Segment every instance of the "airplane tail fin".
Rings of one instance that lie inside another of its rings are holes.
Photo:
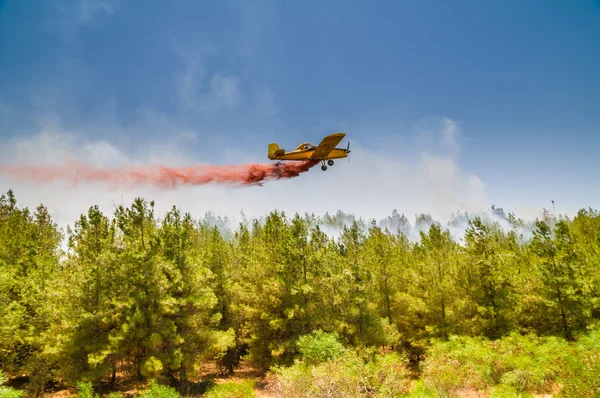
[[[270,143],[268,146],[268,155],[269,159],[274,159],[275,157],[275,153],[280,149],[277,143]]]

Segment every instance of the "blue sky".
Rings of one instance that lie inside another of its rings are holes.
[[[316,143],[329,132],[345,131],[354,150],[349,164],[345,159],[325,173],[316,168],[298,180],[271,183],[261,191],[203,187],[175,192],[129,190],[127,195],[151,195],[198,212],[210,209],[226,213],[249,207],[258,213],[277,207],[293,211],[334,211],[338,208],[374,216],[389,214],[394,207],[411,215],[423,211],[442,215],[457,210],[473,210],[494,204],[527,216],[556,201],[558,211],[572,212],[582,207],[600,207],[600,189],[596,183],[600,164],[600,5],[599,1],[509,0],[498,2],[463,0],[451,2],[426,0],[384,1],[174,1],[8,1],[0,1],[0,141],[13,162],[45,159],[55,161],[71,150],[101,165],[123,162],[241,163],[247,161],[266,161],[266,144],[275,141],[288,148],[306,140]],[[21,200],[50,203],[59,215],[67,188],[53,186],[39,194],[22,182],[0,180],[2,192],[13,186]],[[94,200],[112,201],[124,193],[87,189],[73,190],[67,197],[86,208]],[[190,192],[206,201],[187,201]]]

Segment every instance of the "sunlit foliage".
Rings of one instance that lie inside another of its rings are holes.
[[[263,370],[278,369],[280,387],[303,379],[319,390],[321,382],[350,394],[331,374],[348,368],[388,377],[379,367],[397,368],[403,383],[374,386],[407,392],[408,366],[425,377],[419,388],[449,391],[464,387],[459,379],[446,380],[447,370],[461,361],[460,372],[468,372],[473,388],[503,388],[546,391],[560,370],[581,368],[564,387],[593,386],[588,369],[598,369],[598,358],[582,348],[597,342],[597,334],[590,334],[600,318],[600,212],[582,209],[574,219],[545,216],[529,224],[495,207],[486,215],[458,215],[446,227],[426,215],[419,215],[413,225],[398,211],[379,223],[361,220],[341,212],[321,217],[274,211],[262,218],[229,229],[211,214],[198,221],[175,206],[161,218],[155,215],[154,204],[138,197],[130,206],[118,205],[110,215],[93,206],[62,233],[42,204],[34,212],[19,206],[12,190],[0,197],[0,368],[8,377],[25,377],[28,394],[39,395],[49,383],[60,380],[71,386],[88,382],[99,392],[122,376],[137,380],[160,379],[182,392],[207,360],[229,373],[244,359]],[[570,366],[540,370],[535,361],[559,360]],[[565,344],[580,352],[580,356],[563,358]],[[540,352],[533,363],[518,351]],[[393,356],[364,357],[375,349]],[[487,361],[493,350],[500,362]],[[476,363],[456,358],[482,358]]]

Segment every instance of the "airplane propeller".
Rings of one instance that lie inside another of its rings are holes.
[[[346,152],[349,153],[351,152],[349,148],[350,148],[350,141],[348,141],[348,143],[347,147]],[[350,162],[350,158],[348,157],[347,156],[348,162]]]

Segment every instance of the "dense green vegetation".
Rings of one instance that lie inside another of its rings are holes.
[[[54,382],[89,389],[85,394],[109,394],[117,379],[160,380],[150,395],[188,394],[202,364],[215,360],[224,371],[232,372],[243,358],[269,373],[273,391],[292,393],[337,391],[348,397],[373,392],[383,395],[447,393],[464,389],[485,390],[504,395],[516,391],[577,391],[576,396],[597,396],[600,387],[592,376],[600,371],[600,334],[595,330],[600,316],[600,212],[591,209],[580,211],[574,219],[545,216],[531,224],[493,207],[489,217],[459,214],[446,227],[421,214],[413,225],[398,212],[382,222],[363,222],[341,212],[332,216],[288,216],[275,210],[262,219],[227,230],[224,220],[208,216],[199,221],[175,207],[160,219],[155,215],[153,202],[137,199],[129,206],[117,206],[109,217],[93,205],[63,235],[42,204],[33,211],[19,206],[12,191],[0,197],[0,369],[10,378],[25,378],[24,390],[30,395],[37,395]],[[228,389],[248,396],[250,385],[223,385],[206,392],[215,396]],[[450,233],[462,225],[466,228],[459,240]],[[329,237],[323,230],[338,228],[339,238]],[[60,246],[66,238],[69,249],[63,253]]]

